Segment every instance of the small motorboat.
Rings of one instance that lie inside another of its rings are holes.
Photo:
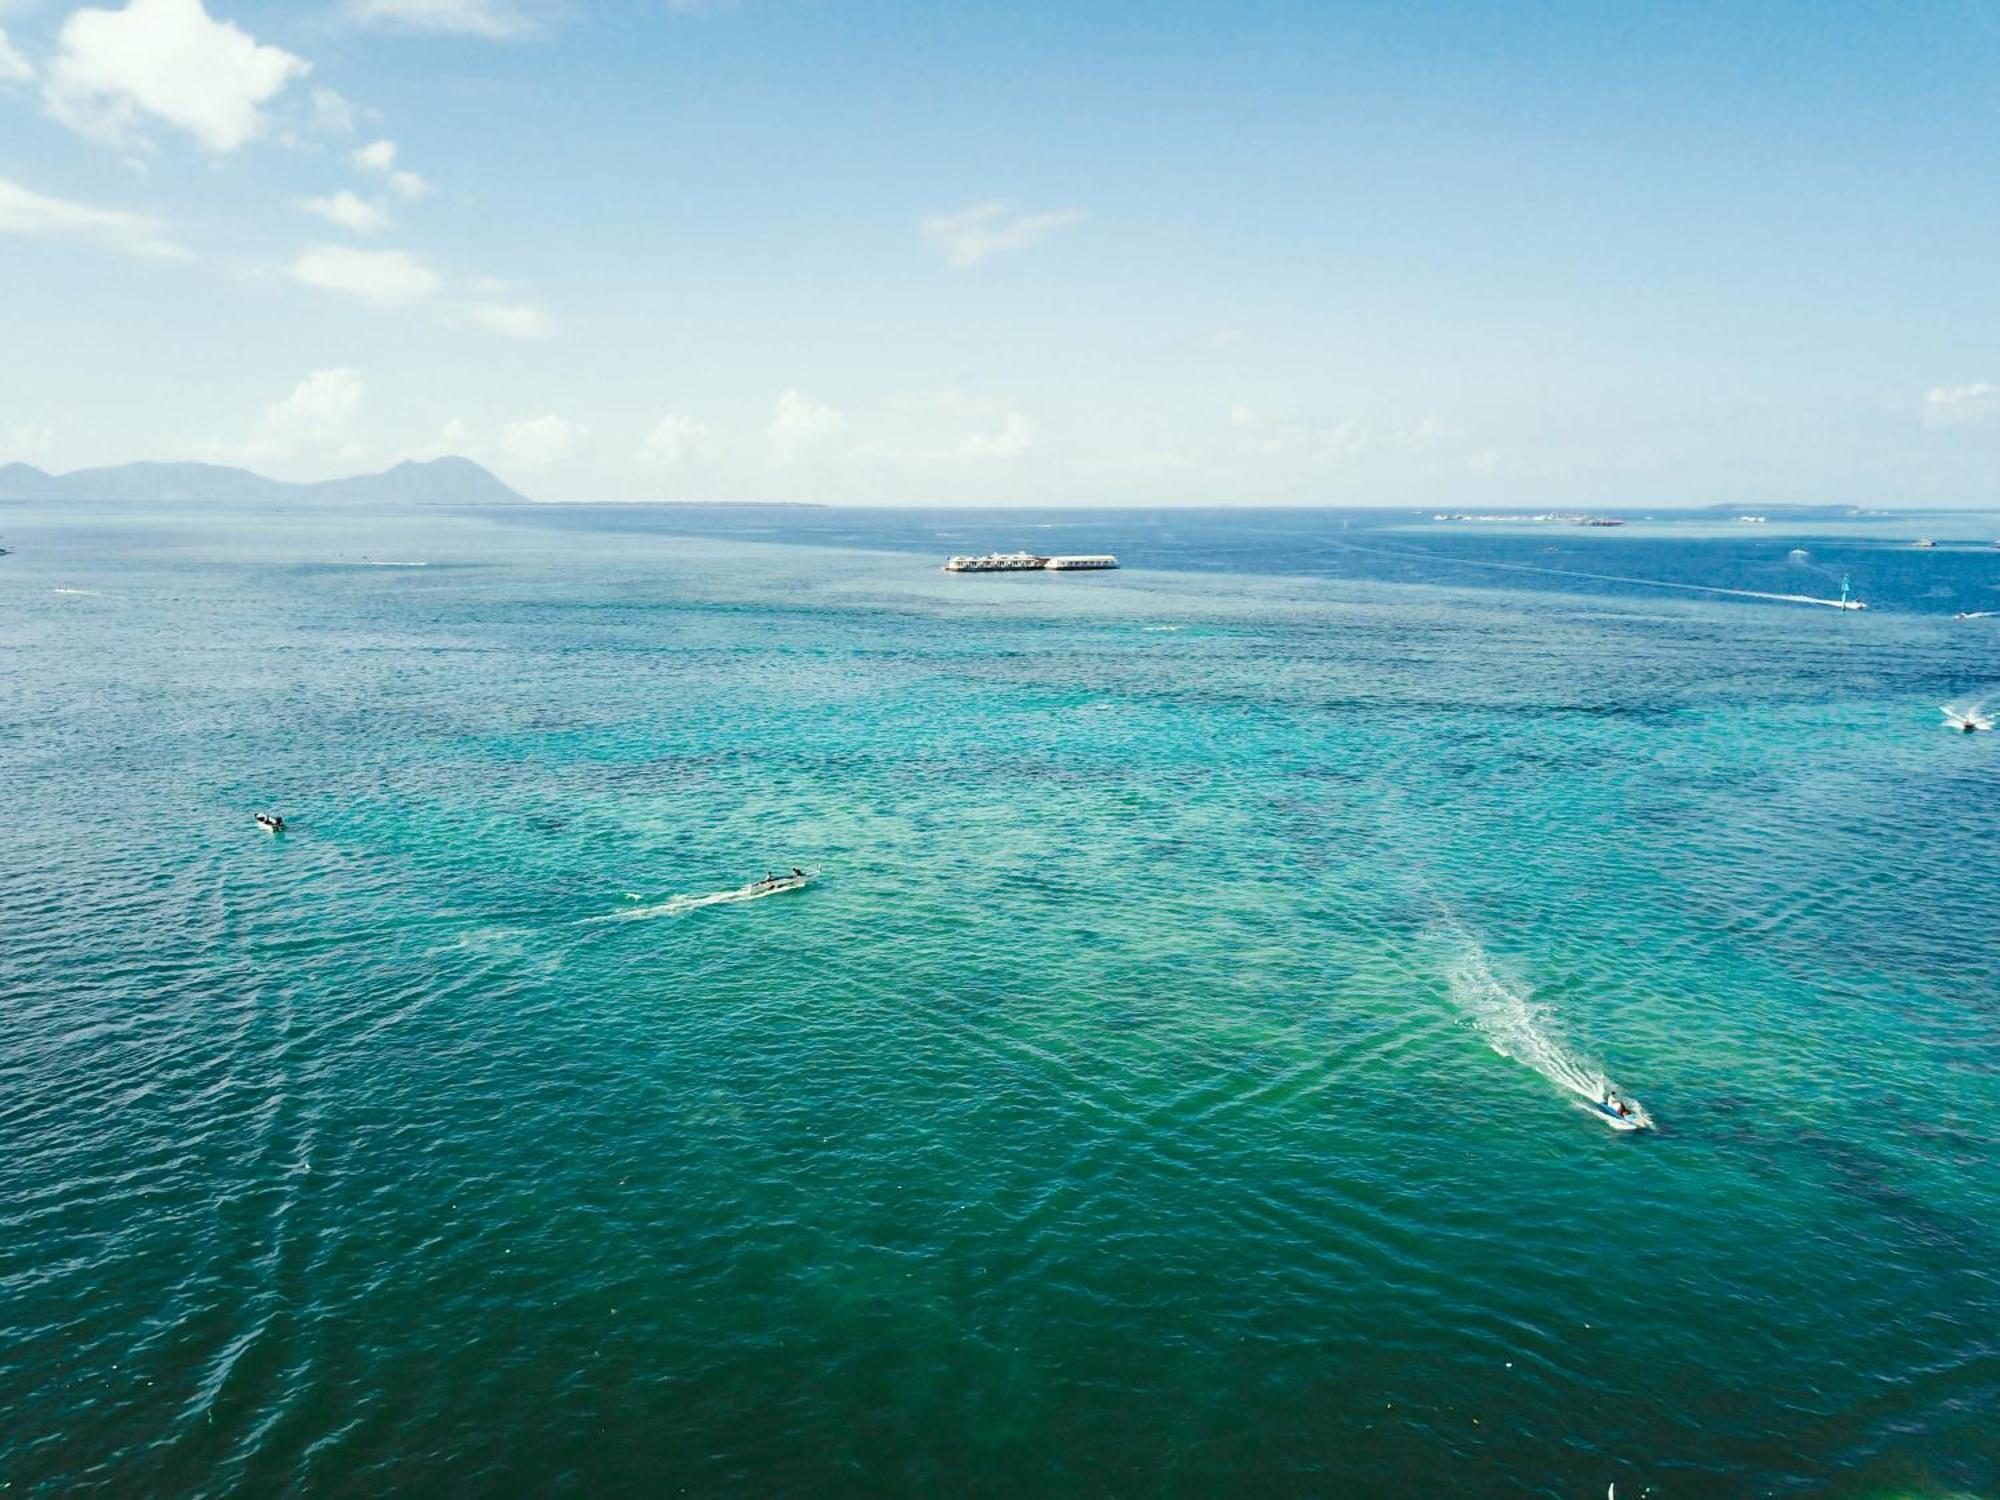
[[[1934,549],[1937,544],[1935,540],[1930,538],[1921,538],[1913,541],[1912,546],[1919,549]]]
[[[1950,727],[1966,734],[1982,731],[1992,731],[1994,722],[1984,714],[1979,707],[1961,710],[1951,706],[1944,706],[1941,711]]]
[[[1583,1106],[1599,1116],[1610,1128],[1620,1131],[1632,1131],[1649,1130],[1653,1128],[1652,1118],[1636,1101],[1624,1100],[1624,1113],[1606,1099],[1590,1099],[1582,1101]]]
[[[272,833],[281,833],[285,831],[284,819],[277,815],[263,812],[259,812],[254,815],[259,826]]]

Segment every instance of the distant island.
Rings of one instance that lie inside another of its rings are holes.
[[[405,460],[382,472],[308,483],[281,482],[240,468],[200,463],[138,462],[53,475],[21,461],[0,466],[0,501],[87,501],[253,505],[274,504],[368,504],[392,506],[470,506],[531,503],[526,498],[476,462],[455,455],[424,461]]]

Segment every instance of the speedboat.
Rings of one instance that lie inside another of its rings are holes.
[[[1961,711],[1948,706],[1941,709],[1948,725],[1964,733],[1993,730],[1993,721],[1976,709]]]
[[[1622,1114],[1605,1099],[1591,1099],[1583,1101],[1583,1105],[1601,1118],[1610,1128],[1620,1131],[1650,1130],[1654,1128],[1652,1118],[1636,1101],[1625,1100],[1626,1112]]]
[[[261,812],[257,812],[255,816],[255,821],[268,832],[281,833],[286,829],[282,816]]]
[[[1912,543],[1913,547],[1921,549],[1930,549],[1935,548],[1937,544],[1934,539],[1928,538],[1921,538],[1916,540]]]

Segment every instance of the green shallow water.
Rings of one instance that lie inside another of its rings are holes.
[[[0,1479],[18,1493],[1106,1493],[1941,1494],[2000,1486],[2000,1228],[1995,737],[1940,732],[1935,704],[1992,671],[1991,640],[1932,619],[1226,574],[946,579],[910,555],[418,519],[52,517],[10,519],[0,745],[8,808],[0,890]],[[1609,1077],[1654,1112],[1656,1135],[1615,1136],[1561,1084]],[[691,906],[794,863],[823,872],[805,892]],[[264,805],[292,820],[275,840],[248,821]]]

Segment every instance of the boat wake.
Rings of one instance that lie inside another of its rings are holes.
[[[1496,974],[1484,950],[1471,938],[1465,937],[1446,974],[1454,1003],[1467,1014],[1494,1052],[1532,1068],[1594,1113],[1604,1115],[1600,1106],[1612,1084],[1603,1072],[1575,1057],[1557,1041],[1547,1007]],[[1637,1101],[1627,1097],[1633,1127],[1651,1126],[1651,1118]]]
[[[755,882],[732,890],[677,895],[658,903],[637,906],[587,919],[591,923],[639,920],[677,915],[707,907],[748,901],[798,890],[808,883],[810,875],[804,879],[790,878],[773,883]]]
[[[1804,594],[1768,592],[1553,567],[1541,565],[1447,556],[1426,550],[1367,547],[1341,541],[1346,550],[1389,556],[1413,557],[1460,566],[1613,583],[1718,596],[1825,607],[1847,612],[1866,611],[1867,605],[1858,599],[1822,597]]]
[[[1950,727],[1962,731],[1992,731],[1994,722],[1987,711],[1987,701],[1979,700],[1954,702],[1941,706],[1941,711]]]

